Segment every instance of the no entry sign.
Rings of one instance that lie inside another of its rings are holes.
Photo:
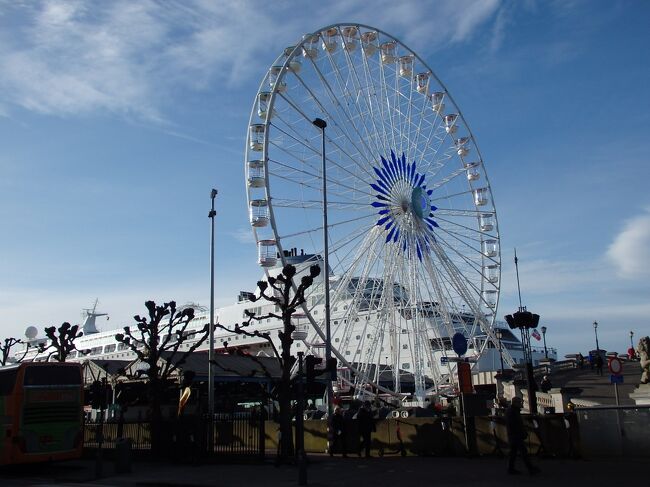
[[[622,372],[623,366],[621,360],[615,357],[614,357],[609,360],[608,367],[610,372],[614,375],[620,375]]]

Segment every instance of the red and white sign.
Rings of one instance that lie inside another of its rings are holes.
[[[614,357],[609,360],[608,367],[610,371],[613,375],[620,375],[622,372],[623,366],[621,360],[615,357]]]

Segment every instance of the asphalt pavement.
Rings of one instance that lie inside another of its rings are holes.
[[[647,458],[608,458],[593,460],[548,459],[534,458],[534,463],[542,469],[539,475],[531,477],[526,474],[522,464],[518,466],[524,473],[518,476],[507,475],[506,459],[491,457],[461,458],[455,457],[421,457],[345,458],[313,457],[307,470],[308,485],[316,487],[325,486],[347,487],[352,486],[392,487],[433,485],[438,486],[483,486],[488,487],[505,485],[546,486],[572,486],[597,481],[598,485],[619,484],[644,485],[647,478]],[[95,480],[95,463],[91,460],[78,461],[8,470],[0,470],[0,486],[5,487],[32,486],[85,487],[174,487],[257,486],[269,487],[298,485],[298,468],[294,466],[275,467],[272,463],[248,464],[179,465],[159,463],[135,463],[130,474],[115,475],[110,463],[104,466],[105,477]]]

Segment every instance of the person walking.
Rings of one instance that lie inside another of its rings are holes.
[[[539,468],[533,466],[530,460],[525,443],[527,436],[521,416],[521,409],[523,406],[523,400],[519,397],[514,397],[506,411],[506,423],[509,446],[510,450],[509,455],[508,470],[508,474],[513,475],[522,473],[515,469],[515,463],[518,451],[521,455],[524,463],[530,475],[534,475],[540,472]]]
[[[370,401],[365,401],[363,405],[360,409],[357,415],[358,429],[361,439],[358,455],[361,456],[362,449],[365,449],[365,457],[367,458],[371,456],[370,452],[372,431],[373,432],[375,428],[374,418],[374,414],[372,410]]]
[[[543,393],[548,393],[552,387],[552,383],[547,375],[543,376],[543,379],[540,384],[540,388]]]
[[[343,457],[347,457],[346,438],[346,434],[345,421],[341,407],[337,406],[332,417],[333,439],[329,453],[331,457],[337,449],[341,452]]]
[[[599,351],[598,351],[596,356],[595,359],[595,363],[597,375],[602,376],[603,374],[603,359]]]

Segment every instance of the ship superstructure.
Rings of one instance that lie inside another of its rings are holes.
[[[428,368],[438,372],[428,377],[429,389],[449,383],[455,368],[454,362],[445,359],[455,355],[452,349],[451,336],[458,331],[462,333],[479,325],[472,313],[460,311],[454,315],[452,323],[441,324],[442,316],[436,311],[436,302],[419,303],[414,318],[413,307],[404,307],[393,327],[381,321],[387,319],[381,307],[383,293],[391,292],[391,299],[407,301],[407,290],[392,286],[385,286],[378,277],[361,283],[354,278],[342,284],[334,275],[330,279],[331,293],[338,293],[337,304],[331,311],[332,346],[339,358],[339,365],[345,369],[345,362],[370,382],[399,381],[402,390],[409,391],[409,378],[414,367],[414,359],[407,340],[400,341],[400,335],[407,335],[405,330],[415,318],[424,321],[431,363],[425,364]],[[502,357],[507,357],[506,364],[523,363],[524,357],[521,341],[505,323],[496,321],[495,329],[500,329],[501,343],[493,343],[487,333],[473,332],[469,341],[467,356],[473,363],[473,371],[480,372],[500,370]],[[96,318],[107,314],[98,312],[96,302],[92,309],[85,310],[84,335],[75,341],[77,350],[70,353],[69,360],[131,360],[137,357],[125,345],[117,342],[114,337],[121,329],[101,331],[96,328]],[[214,310],[217,322],[231,328],[247,319],[247,313],[253,313],[258,317],[265,317],[253,325],[254,329],[269,333],[276,347],[280,347],[278,332],[282,330],[282,323],[278,318],[264,316],[279,311],[274,304],[255,298],[255,293],[242,290],[234,304]],[[305,312],[294,314],[295,333],[294,353],[301,351],[318,355],[324,352],[323,341],[312,325],[324,314],[322,279],[315,281],[307,300]],[[271,345],[262,338],[245,336],[216,328],[215,333],[216,352],[239,349],[250,355],[273,356]],[[209,319],[209,309],[195,305],[191,305],[198,311],[185,332],[186,339],[180,350],[190,349]],[[322,263],[320,257],[292,251],[285,259],[299,269],[298,278],[310,265]],[[369,363],[360,360],[364,347],[374,346],[378,352],[376,361]],[[24,360],[44,361],[48,359],[48,352],[39,353],[34,345]],[[533,349],[534,366],[546,357],[543,350]],[[358,300],[359,285],[368,290],[368,299]],[[555,349],[547,349],[548,359],[556,359]],[[396,328],[394,332],[378,336],[379,330]],[[360,305],[354,310],[347,309],[352,300]],[[275,276],[281,269],[269,269],[269,275]],[[207,340],[197,350],[208,350]],[[45,340],[33,338],[32,345]]]

